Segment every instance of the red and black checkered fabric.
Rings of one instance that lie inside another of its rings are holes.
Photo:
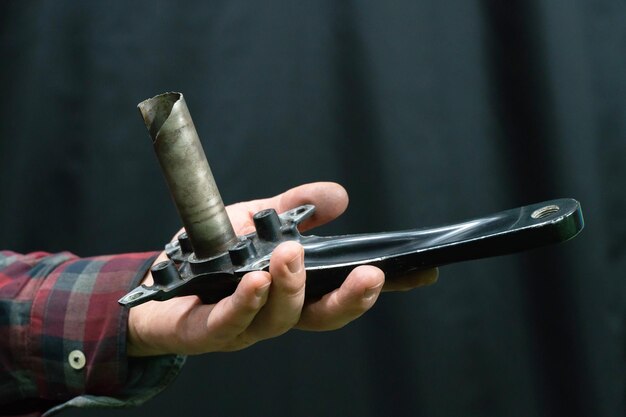
[[[39,252],[23,255],[8,251],[0,251],[0,411],[17,403],[28,403],[57,404],[82,394],[111,395],[122,387],[127,377],[126,338],[128,310],[118,305],[117,300],[137,285],[155,258],[156,253],[141,253],[81,258],[69,253],[50,254]],[[77,350],[84,354],[86,362],[79,370],[71,366],[69,360],[70,353]]]

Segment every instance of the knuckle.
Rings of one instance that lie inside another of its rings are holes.
[[[261,308],[263,304],[263,300],[256,297],[247,297],[237,293],[233,299],[233,305],[236,312],[242,314],[253,314]]]
[[[280,284],[281,290],[287,297],[292,298],[297,298],[304,295],[305,287],[304,282],[300,282],[300,280],[289,280],[291,281],[284,282]]]

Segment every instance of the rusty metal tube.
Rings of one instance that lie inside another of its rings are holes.
[[[216,256],[224,252],[238,240],[229,219],[185,101],[181,93],[171,92],[156,96],[139,103],[138,108],[152,139],[153,145],[170,191],[184,226],[189,236],[196,258],[202,259]]]

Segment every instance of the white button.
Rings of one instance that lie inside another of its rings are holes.
[[[86,364],[86,360],[85,356],[83,352],[79,350],[74,350],[70,352],[68,359],[70,366],[75,369],[78,370],[82,369],[85,365]]]

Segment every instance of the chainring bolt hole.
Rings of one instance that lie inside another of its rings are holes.
[[[538,209],[534,211],[530,216],[534,219],[539,219],[544,218],[552,214],[557,213],[560,209],[560,207],[556,205],[549,205]]]

